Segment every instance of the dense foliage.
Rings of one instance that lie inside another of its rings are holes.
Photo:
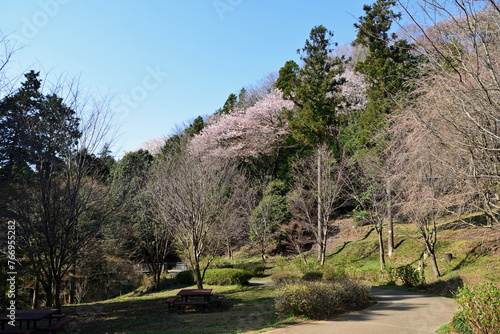
[[[299,283],[282,286],[278,291],[275,297],[275,306],[278,313],[282,316],[294,315],[295,316],[305,316],[312,319],[323,319],[331,317],[339,313],[360,308],[370,303],[370,286],[364,283],[346,280],[341,283]]]

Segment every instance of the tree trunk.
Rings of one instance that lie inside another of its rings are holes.
[[[55,308],[60,309],[61,309],[61,295],[60,297],[61,291],[61,277],[55,277],[54,282],[54,294]]]
[[[70,304],[74,304],[75,303],[76,287],[76,282],[75,284],[76,277],[75,279],[76,271],[76,263],[71,270],[70,281]]]
[[[383,271],[385,266],[384,248],[383,243],[383,230],[381,226],[378,230],[377,228],[379,246],[379,250],[380,266],[380,270]]]
[[[433,269],[433,270],[435,277],[436,278],[440,277],[440,272],[437,263],[435,254],[432,250],[432,253],[429,249],[429,254],[431,261]]]
[[[393,227],[392,206],[392,199],[391,188],[390,183],[387,183],[387,189],[386,187],[387,195],[387,210],[388,232],[388,256],[391,257],[394,251],[394,238]]]
[[[318,203],[317,216],[318,224],[317,228],[318,248],[318,261],[322,262],[321,261],[323,252],[323,247],[322,219],[322,212],[321,183],[321,150],[318,145],[318,150],[317,173],[317,199]]]
[[[51,280],[45,281],[42,280],[41,282],[46,295],[46,301],[45,303],[47,307],[51,307],[54,306],[54,300],[52,288],[52,282]]]
[[[202,278],[200,270],[199,262],[196,258],[195,267],[195,273],[197,284],[197,288],[199,289],[203,289]]]
[[[32,309],[34,309],[38,308],[38,304],[39,288],[39,281],[40,280],[36,279],[34,288],[33,293],[32,305]]]

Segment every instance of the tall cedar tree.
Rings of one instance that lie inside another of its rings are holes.
[[[358,30],[354,45],[360,45],[368,48],[368,55],[365,60],[356,64],[355,70],[364,75],[368,85],[367,93],[368,101],[366,110],[361,116],[359,124],[359,144],[364,145],[384,124],[386,115],[392,112],[396,107],[396,103],[401,96],[411,88],[407,83],[409,79],[416,77],[418,73],[418,67],[423,61],[422,57],[413,54],[414,46],[403,39],[399,39],[395,33],[389,33],[393,22],[401,17],[401,13],[395,13],[392,9],[396,4],[394,0],[378,0],[372,5],[364,5],[363,9],[367,15],[359,17],[359,22],[353,25]]]
[[[290,114],[289,125],[295,139],[318,149],[328,142],[332,140],[338,154],[338,127],[339,123],[336,110],[340,102],[337,94],[344,80],[340,76],[343,71],[342,60],[338,57],[332,58],[331,39],[333,33],[327,30],[324,26],[320,25],[313,28],[310,33],[310,39],[306,40],[304,48],[296,51],[301,55],[301,59],[304,63],[297,76],[295,93],[293,100],[297,107],[295,112]],[[318,153],[317,174],[318,235],[318,259],[323,265],[325,257],[325,240],[319,240],[320,236],[327,236],[323,231],[327,230],[328,224],[322,213],[322,192],[321,177],[322,155]]]
[[[312,28],[310,35],[310,39],[306,40],[304,48],[296,51],[301,55],[300,59],[305,63],[297,75],[295,94],[293,100],[298,107],[296,111],[290,116],[289,123],[293,136],[300,141],[315,147],[331,138],[336,145],[338,120],[335,109],[339,105],[338,92],[343,81],[339,76],[343,71],[342,62],[338,57],[332,58],[331,39],[333,33],[327,30],[323,25]]]

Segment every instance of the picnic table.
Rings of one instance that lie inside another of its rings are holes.
[[[213,302],[220,306],[224,298],[223,296],[214,296],[212,293],[212,289],[183,289],[178,292],[177,296],[169,297],[164,301],[168,305],[169,311],[173,307],[177,306],[180,312],[182,306],[203,306],[205,310],[211,303],[213,298]]]
[[[15,321],[19,323],[19,329],[22,329],[22,325],[23,321],[27,322],[26,328],[28,329],[30,326],[30,322],[33,321],[33,328],[37,327],[36,326],[36,322],[47,318],[51,321],[52,315],[58,313],[59,309],[36,309],[32,310],[15,310]],[[0,321],[2,330],[6,329],[5,328],[5,324],[11,321],[7,314],[0,317]]]
[[[210,302],[210,299],[212,295],[212,289],[181,289],[177,294],[184,302],[188,302],[189,297],[203,297],[204,302]]]
[[[15,320],[19,325],[19,329],[15,330],[13,326],[7,326],[11,328],[5,329],[5,324],[13,320],[7,314],[0,317],[1,328],[0,333],[32,333],[41,328],[37,328],[36,323],[41,320],[48,319],[48,326],[41,329],[45,332],[53,333],[61,329],[77,318],[72,317],[68,317],[63,314],[60,314],[60,309],[36,309],[32,310],[15,310]],[[27,322],[26,327],[26,331],[22,329],[23,320]],[[59,320],[52,324],[52,319],[56,319]],[[33,325],[30,330],[30,322],[33,321]]]

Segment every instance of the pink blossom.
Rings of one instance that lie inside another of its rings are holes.
[[[284,111],[293,109],[293,102],[284,99],[280,90],[274,90],[265,98],[259,101],[254,105],[246,109],[236,109],[225,115],[210,118],[207,126],[203,129],[201,133],[193,138],[190,143],[189,149],[191,154],[196,155],[213,156],[229,158],[238,157],[249,157],[269,153],[272,149],[274,144],[278,143],[288,132],[287,120],[284,116]]]
[[[365,109],[367,105],[368,100],[366,94],[366,90],[367,86],[363,75],[356,73],[348,66],[340,76],[340,77],[345,79],[345,83],[342,85],[340,94],[343,101],[339,105],[339,114],[347,114]]]

